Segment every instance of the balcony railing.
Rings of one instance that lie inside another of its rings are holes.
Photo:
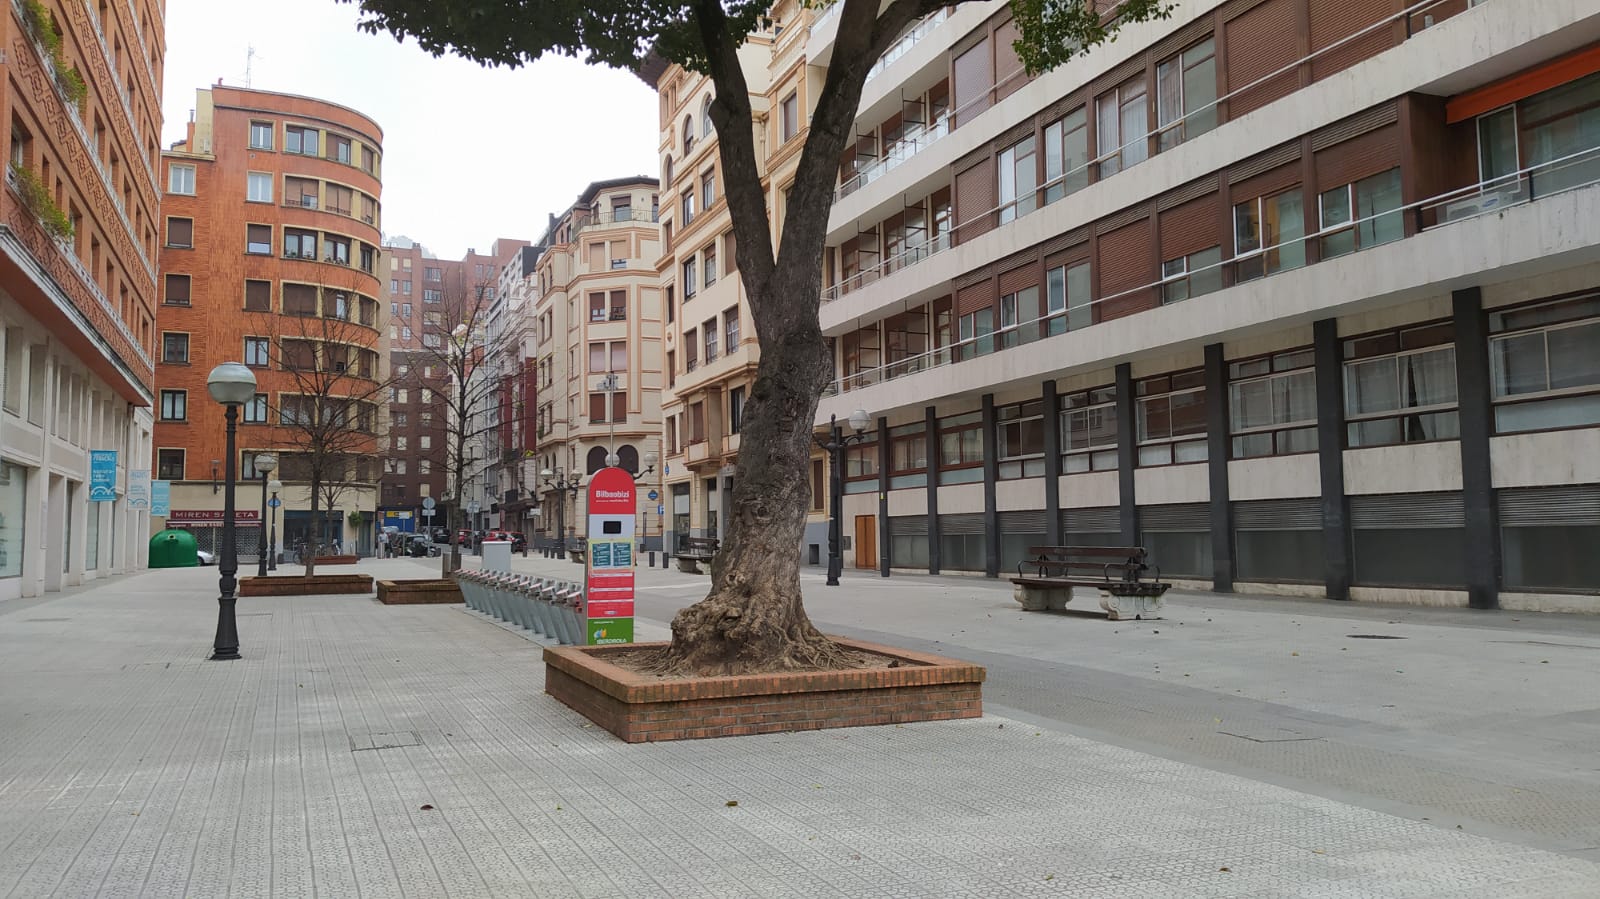
[[[574,238],[585,231],[597,227],[622,223],[652,223],[658,221],[659,209],[646,210],[623,207],[610,212],[601,212],[586,216],[574,224],[573,231]]]
[[[1185,272],[1186,278],[1235,265],[1242,260],[1257,260],[1266,253],[1399,216],[1410,217],[1417,231],[1432,230],[1562,193],[1600,184],[1600,145],[1520,170],[1500,177],[1350,221],[1317,232],[1251,251],[1247,256],[1227,259]],[[1001,351],[1059,334],[1093,327],[1096,306],[1143,293],[1158,293],[1171,279],[1161,278],[1150,283],[1089,301],[1084,305],[1055,310],[1029,320],[877,366],[865,368],[833,380],[824,390],[825,397]],[[1397,241],[1388,241],[1358,248],[1354,254]],[[1069,322],[1082,316],[1090,321],[1074,328]]]
[[[840,185],[835,194],[835,201],[842,199],[911,158],[933,143],[948,135],[952,117],[947,113],[941,115],[934,121],[906,133],[898,140],[885,149],[884,155],[867,165],[858,169],[855,175]]]
[[[1027,198],[1013,198],[971,215],[951,228],[952,234],[996,215],[1005,209],[1015,209],[1017,218],[1031,214],[1086,186],[1089,171],[1108,158],[1120,155],[1134,144],[1156,140],[1158,132],[1153,131],[1134,138],[1040,184],[1034,189],[1030,207],[1024,211],[1020,208],[1029,202]],[[1408,7],[1236,89],[1161,126],[1161,131],[1169,131],[1195,117],[1213,115],[1219,105],[1291,72],[1319,57],[1364,37],[1454,0],[1422,0]],[[947,234],[888,257],[877,264],[823,289],[821,300],[826,303],[891,273],[948,249],[952,245]],[[836,195],[837,200],[857,190],[938,140],[934,138],[924,140],[892,164],[885,166],[864,181],[858,181],[860,174],[840,187]],[[986,99],[1007,82],[1003,82],[947,114],[951,124],[938,137],[943,136],[959,125],[961,113],[975,103]],[[1110,178],[1136,167],[1134,163],[1122,166]],[[1051,189],[1061,189],[1061,196],[1046,200]],[[1064,188],[1075,181],[1080,182],[1070,190]],[[1416,35],[1408,32],[1407,41]]]
[[[911,48],[949,18],[949,8],[942,8],[925,17],[914,25],[881,55],[865,76],[865,80],[869,81],[907,53]]]

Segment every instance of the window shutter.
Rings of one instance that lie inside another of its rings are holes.
[[[589,244],[589,266],[591,271],[603,271],[607,269],[606,248],[606,244],[602,242],[598,242]]]
[[[1156,281],[1156,274],[1151,270],[1150,227],[1147,219],[1138,221],[1101,236],[1097,243],[1097,259],[1099,267],[1100,287],[1097,297],[1109,298],[1100,305],[1098,320],[1105,321],[1151,308],[1156,304],[1152,289],[1137,289]]]
[[[1356,529],[1390,529],[1451,528],[1464,526],[1463,494],[1457,492],[1386,495],[1360,495],[1350,497],[1350,525]]]
[[[1039,283],[1039,277],[1038,270],[1034,264],[1030,262],[1011,269],[1000,274],[998,291],[1000,295],[1012,294]]]
[[[1209,532],[1211,528],[1208,504],[1202,503],[1143,506],[1139,510],[1139,520],[1142,532],[1149,533],[1205,531]]]
[[[1299,56],[1298,47],[1299,25],[1294,0],[1268,0],[1228,23],[1226,29],[1228,94],[1239,90],[1295,61]],[[1298,85],[1297,72],[1291,69],[1228,99],[1228,119],[1234,119],[1291,93]]]
[[[1310,34],[1312,52],[1320,51],[1375,24],[1395,11],[1395,0],[1313,0],[1310,5]],[[1389,26],[1374,28],[1366,33],[1314,58],[1312,62],[1313,78],[1320,80],[1387,49],[1395,43],[1397,24],[1392,22]]]
[[[1316,154],[1316,172],[1319,192],[1335,188],[1396,167],[1400,164],[1399,126],[1395,124],[1372,131],[1326,149]]]
[[[986,158],[957,174],[953,215],[955,224],[955,243],[965,243],[991,230],[995,225],[994,211],[998,203],[998,188],[993,158]]]
[[[1214,194],[1185,203],[1161,213],[1159,222],[1161,257],[1163,261],[1188,255],[1223,243],[1223,235],[1217,233],[1220,219],[1218,197]]]
[[[939,516],[939,522],[941,535],[977,535],[985,533],[984,516],[981,512],[968,514],[945,515]]]
[[[1258,530],[1320,530],[1322,526],[1320,498],[1302,498],[1237,502],[1233,503],[1233,510],[1235,529],[1243,531]]]
[[[1064,534],[1088,533],[1119,533],[1121,528],[1120,511],[1117,507],[1105,507],[1101,508],[1073,508],[1060,510],[1061,526]]]
[[[964,316],[985,309],[991,308],[995,305],[997,298],[993,281],[989,279],[985,280],[961,289],[957,293],[957,316]]]
[[[186,218],[170,218],[168,222],[168,243],[173,246],[182,247],[188,247],[193,245],[193,220]]]
[[[616,422],[625,422],[627,418],[627,395],[625,391],[618,391],[611,394],[612,398],[612,417],[610,420]]]
[[[927,515],[914,515],[912,516],[897,516],[889,519],[890,532],[895,536],[927,536],[929,532]]]
[[[1229,191],[1232,203],[1239,203],[1257,197],[1272,195],[1295,185],[1300,182],[1302,174],[1301,167],[1297,161],[1232,185]]]
[[[1497,494],[1500,522],[1505,527],[1561,526],[1600,526],[1600,485],[1579,485],[1564,487],[1512,488],[1499,490]]]
[[[591,393],[589,397],[589,417],[592,422],[602,422],[606,420],[605,416],[606,410],[606,396],[602,393]]]
[[[1004,98],[1029,82],[1022,64],[1018,58],[1013,46],[1021,35],[1013,18],[1000,26],[994,32],[994,42],[996,101]]]
[[[956,112],[956,127],[964,126],[990,106],[989,90],[993,86],[990,49],[987,40],[982,40],[955,58],[953,65],[953,102]]]

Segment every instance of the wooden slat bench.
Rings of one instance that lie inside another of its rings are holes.
[[[709,565],[719,548],[719,540],[713,537],[689,537],[684,540],[683,548],[676,556],[678,569],[685,573],[700,574],[699,562],[705,562]]]
[[[1169,584],[1159,582],[1159,569],[1152,569],[1147,563],[1147,551],[1140,547],[1068,546],[1035,546],[1028,549],[1029,558],[1018,564],[1018,576],[1010,580],[1015,586],[1014,597],[1026,611],[1062,610],[1072,598],[1074,587],[1092,588],[1102,592],[1101,606],[1112,620],[1158,618]]]

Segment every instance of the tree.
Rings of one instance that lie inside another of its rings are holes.
[[[726,198],[737,236],[737,260],[762,352],[756,380],[745,406],[737,485],[709,596],[677,614],[661,669],[691,673],[738,673],[833,666],[841,660],[840,650],[812,626],[801,604],[798,553],[809,503],[808,469],[818,400],[832,376],[832,363],[818,322],[824,242],[836,175],[870,66],[917,20],[958,0],[839,0],[837,38],[811,118],[789,199],[780,246],[773,246],[756,155],[753,113],[737,50],[770,8],[769,3],[705,0],[593,0],[580,4],[515,0],[358,0],[363,12],[361,30],[413,38],[433,55],[453,53],[486,65],[518,67],[551,52],[633,70],[651,53],[711,77],[716,95],[709,111],[717,132]],[[1030,72],[1052,67],[1107,39],[1121,24],[1167,15],[1167,0],[1011,0],[1021,36],[1016,50]]]
[[[313,533],[305,563],[307,576],[314,574],[317,548],[333,541],[323,510],[337,512],[340,502],[356,484],[376,482],[374,456],[383,427],[381,405],[388,384],[380,355],[367,346],[379,319],[377,301],[347,289],[285,284],[284,316],[264,315],[255,333],[266,334],[268,362],[285,375],[286,389],[267,395],[265,416],[276,421],[275,445],[285,447],[281,477],[309,481]]]

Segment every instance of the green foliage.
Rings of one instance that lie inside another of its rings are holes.
[[[1028,74],[1036,74],[1054,68],[1095,46],[1109,40],[1122,25],[1154,19],[1165,19],[1171,15],[1172,0],[1124,0],[1111,21],[1104,21],[1093,0],[1011,0],[1010,5],[1021,36],[1013,45]]]
[[[358,511],[352,511],[347,514],[347,519],[350,525],[359,527],[365,520],[364,512]]]
[[[45,229],[60,239],[70,239],[75,231],[67,216],[54,202],[45,186],[32,170],[14,163],[11,168],[25,207],[38,219]]]
[[[56,83],[74,106],[81,105],[87,96],[88,90],[86,82],[78,68],[70,65],[66,57],[62,36],[53,15],[40,0],[23,0],[24,19],[30,33],[44,48],[53,69]]]
[[[88,87],[77,66],[64,70],[57,68],[57,82],[74,105],[81,105],[87,97]]]

